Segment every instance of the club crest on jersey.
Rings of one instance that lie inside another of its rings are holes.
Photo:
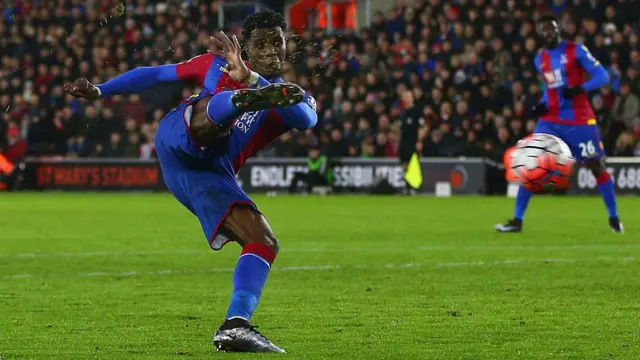
[[[228,65],[223,66],[219,67],[219,71],[224,73],[228,73],[229,72],[228,69]]]

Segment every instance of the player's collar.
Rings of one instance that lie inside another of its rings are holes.
[[[284,80],[283,79],[279,77],[271,78],[264,75],[262,74],[258,74],[268,81],[271,82],[277,81],[278,82],[284,82]],[[248,60],[244,60],[245,64],[249,70],[254,71],[255,71]]]
[[[552,48],[546,48],[546,50],[550,50],[549,51],[558,49],[563,47],[565,43],[565,40],[560,39],[557,45],[558,46],[556,46]]]

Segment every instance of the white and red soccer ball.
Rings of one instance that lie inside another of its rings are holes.
[[[561,139],[550,134],[539,133],[523,138],[505,154],[505,162],[508,180],[518,182],[527,189],[535,193],[545,193],[568,189],[570,185],[570,177],[573,171],[575,160],[568,145]]]

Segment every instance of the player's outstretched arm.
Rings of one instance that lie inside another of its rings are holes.
[[[97,85],[92,84],[84,79],[78,79],[71,85],[65,85],[65,90],[75,97],[90,99],[95,99],[108,96],[125,94],[138,93],[161,83],[171,81],[177,81],[178,78],[175,64],[152,67],[141,67],[122,74],[105,83]]]
[[[600,63],[589,51],[585,45],[579,44],[578,43],[576,51],[576,57],[584,69],[591,74],[591,79],[585,82],[582,86],[587,92],[601,88],[609,82],[609,74]]]
[[[162,83],[182,80],[183,81],[197,83],[201,85],[212,61],[214,56],[210,54],[204,54],[182,63],[148,67],[140,67],[122,74],[102,84],[95,85],[84,79],[78,79],[72,84],[66,84],[64,87],[67,92],[76,97],[93,100],[102,97],[117,95],[137,93],[153,87]]]
[[[549,111],[548,106],[548,92],[545,86],[543,91],[543,95],[538,103],[539,104],[534,105],[531,110],[534,117],[538,118],[544,115]],[[541,62],[540,54],[538,54],[534,60],[534,64],[539,74],[541,74],[540,62]]]

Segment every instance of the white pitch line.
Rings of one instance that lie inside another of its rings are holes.
[[[519,250],[577,250],[581,249],[588,250],[605,250],[640,249],[640,244],[579,244],[575,245],[545,245],[541,246],[531,245],[462,246],[425,246],[413,248],[400,247],[396,248],[286,248],[279,250],[284,253],[304,253],[308,252],[319,253],[370,253],[428,251],[444,251],[449,250],[472,251],[496,251]],[[203,255],[213,253],[209,250],[142,250],[140,251],[109,251],[87,252],[70,252],[48,253],[44,252],[4,254],[0,254],[0,259],[15,259],[52,258],[90,257],[129,256],[166,255]]]
[[[597,258],[577,259],[562,259],[558,258],[544,259],[517,259],[493,261],[449,262],[433,262],[378,265],[329,265],[307,266],[296,266],[274,267],[272,271],[280,272],[289,271],[315,271],[349,269],[398,269],[424,267],[468,267],[500,265],[555,263],[602,262],[621,262],[636,261],[636,257],[601,257]],[[22,279],[45,278],[83,278],[106,277],[127,277],[150,276],[159,276],[189,274],[204,274],[224,272],[233,272],[235,268],[213,268],[215,269],[195,270],[164,270],[144,272],[100,272],[65,274],[55,274],[51,275],[39,274],[24,274],[4,275],[1,279]]]

